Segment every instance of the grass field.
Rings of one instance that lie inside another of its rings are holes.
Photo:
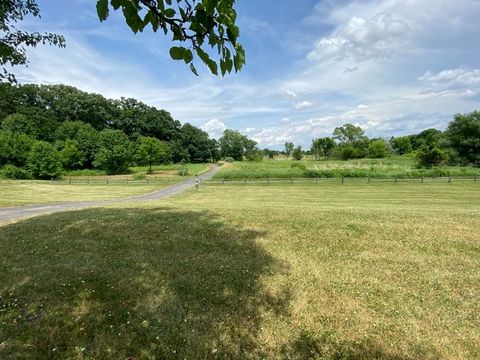
[[[107,200],[126,197],[155,191],[174,183],[162,182],[150,182],[148,185],[145,181],[131,182],[127,183],[123,181],[111,181],[108,185],[104,182],[93,181],[89,184],[85,182],[68,184],[68,181],[62,182],[57,182],[30,180],[0,180],[0,207],[18,206],[32,204],[41,204],[57,202],[74,201],[92,201]]]
[[[276,178],[331,177],[397,177],[402,178],[428,176],[480,176],[480,168],[469,167],[445,166],[439,168],[425,169],[417,168],[417,163],[414,157],[410,156],[394,156],[383,159],[360,159],[344,161],[340,160],[322,160],[318,161],[308,160],[301,161],[285,160],[266,160],[258,162],[250,162],[246,161],[242,162],[228,163],[215,176],[216,179],[233,179],[256,178]]]
[[[165,165],[158,165],[152,166],[152,174],[146,174],[150,166],[138,166],[130,167],[130,174],[115,177],[127,178],[132,179],[139,175],[144,175],[150,178],[170,178],[174,179],[183,177],[178,173],[183,169],[187,169],[187,175],[192,176],[205,171],[209,168],[208,164],[169,164]],[[80,178],[90,177],[103,178],[107,177],[105,171],[101,170],[95,170],[85,169],[87,170],[67,171],[62,175],[67,178],[71,177]]]
[[[335,183],[279,185],[208,185],[162,202],[54,214],[0,227],[0,358],[143,359],[260,359],[472,359],[480,357],[480,183],[385,183],[371,184],[352,182],[342,185]]]

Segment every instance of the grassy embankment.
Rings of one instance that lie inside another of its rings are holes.
[[[70,201],[95,201],[117,199],[152,192],[173,184],[186,178],[178,174],[181,165],[163,165],[154,167],[154,174],[146,175],[148,167],[138,167],[132,168],[133,175],[125,175],[107,176],[103,173],[90,170],[86,172],[77,172],[74,178],[66,177],[61,180],[50,181],[30,180],[0,180],[0,207],[18,206],[32,204],[39,204]],[[208,165],[198,164],[188,164],[188,176],[192,176],[196,173],[200,173],[208,169]],[[135,178],[135,175],[142,175],[141,178]]]
[[[266,160],[259,162],[237,162],[228,164],[217,173],[215,178],[228,180],[250,178],[250,179],[283,178],[313,178],[317,177],[321,178],[342,177],[374,177],[378,178],[383,177],[392,178],[396,177],[400,178],[444,176],[480,176],[480,168],[453,166],[446,166],[428,169],[422,168],[417,168],[417,163],[414,157],[408,156],[396,156],[383,159],[361,159],[344,161],[338,160],[322,160],[318,161],[308,160],[301,161],[285,160]]]
[[[143,359],[249,358],[288,359],[471,359],[480,357],[480,233],[480,183],[379,183],[375,185],[351,182],[341,185],[331,183],[263,186],[208,185],[163,202],[54,214],[0,227],[0,358]]]

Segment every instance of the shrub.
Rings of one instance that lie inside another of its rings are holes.
[[[179,169],[177,173],[180,176],[187,176],[189,173],[189,171],[187,167],[183,167]]]
[[[437,147],[433,146],[434,147],[422,147],[417,153],[417,157],[419,161],[420,166],[426,167],[439,166],[445,163],[448,159],[448,153],[443,150]]]
[[[370,158],[383,158],[387,156],[388,151],[388,147],[385,141],[380,139],[381,140],[376,140],[371,142],[369,145],[368,153]]]
[[[37,141],[33,146],[28,159],[28,168],[31,172],[35,178],[46,179],[59,177],[61,170],[61,160],[59,152],[55,149],[53,145],[47,142],[43,141]]]
[[[13,165],[9,164],[0,169],[0,178],[5,179],[31,179],[32,175],[26,170],[22,168],[17,167]]]
[[[234,161],[233,157],[225,157],[225,162],[229,162],[230,163],[234,162]]]

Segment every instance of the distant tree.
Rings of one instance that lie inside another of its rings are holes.
[[[429,147],[436,146],[442,137],[443,135],[442,131],[432,128],[423,131],[416,135],[413,135],[410,137],[413,150],[417,150],[425,146]]]
[[[60,156],[63,168],[68,169],[80,169],[85,162],[84,153],[80,150],[78,142],[76,140],[68,139],[62,143],[62,147],[60,151]]]
[[[336,145],[334,140],[332,138],[328,137],[323,137],[325,138],[319,138],[312,140],[311,152],[317,159],[319,156],[323,156],[327,157],[330,156],[332,152]]]
[[[382,139],[376,139],[378,140],[371,141],[369,145],[368,154],[370,158],[383,158],[387,156],[388,152],[388,146],[386,142]]]
[[[440,148],[436,146],[428,146],[426,145],[417,151],[417,157],[421,166],[426,167],[439,166],[444,164],[448,160],[448,156],[447,152]]]
[[[245,156],[247,160],[256,160],[261,159],[262,155],[260,154],[258,149],[257,144],[254,140],[248,139],[248,138],[244,136],[243,140],[245,153],[244,156]]]
[[[56,178],[61,175],[61,159],[59,153],[52,144],[44,141],[36,141],[33,146],[28,158],[28,168],[35,178],[43,179]]]
[[[65,46],[65,41],[62,35],[50,33],[41,34],[37,32],[31,33],[19,29],[16,23],[23,20],[25,16],[30,15],[36,17],[40,17],[40,10],[35,0],[1,0],[0,5],[0,64],[3,68],[0,72],[0,83],[5,82],[16,83],[15,76],[7,70],[6,65],[13,66],[28,64],[25,47],[35,47],[40,44],[48,44],[63,47]]]
[[[211,139],[209,144],[210,150],[211,161],[213,162],[217,162],[220,158],[220,150],[218,141],[215,139]]]
[[[134,33],[142,32],[149,24],[154,32],[160,31],[172,36],[172,41],[177,41],[187,46],[172,46],[169,51],[172,59],[183,61],[190,66],[191,71],[198,76],[197,71],[193,64],[194,54],[207,66],[213,74],[218,75],[218,66],[223,76],[232,70],[239,71],[245,63],[245,55],[243,47],[237,40],[240,34],[239,29],[236,25],[237,14],[234,8],[235,0],[193,2],[186,0],[170,1],[132,0],[111,0],[110,4],[115,10],[121,9],[124,15],[126,23]],[[109,17],[109,0],[97,0],[97,11],[99,19],[103,21]],[[209,48],[218,54],[218,59],[211,59]]]
[[[298,146],[293,150],[292,155],[293,159],[298,161],[301,160],[302,160],[303,156],[302,146]]]
[[[224,132],[223,136],[219,139],[220,151],[222,158],[231,157],[237,161],[242,160],[245,153],[245,136],[235,130],[226,129]]]
[[[333,132],[334,138],[340,142],[341,144],[352,143],[360,139],[364,136],[364,131],[359,127],[349,123],[348,123],[340,127],[336,127]]]
[[[125,133],[119,130],[113,130],[109,129],[101,132],[100,137],[101,146],[96,155],[95,161],[95,165],[105,170],[109,174],[116,174],[125,173],[128,169],[134,154],[134,150],[131,142],[128,138]]]
[[[449,125],[445,134],[450,145],[456,153],[460,162],[473,164],[480,167],[480,111],[475,111],[468,114],[457,114],[454,119]]]
[[[64,144],[68,140],[75,140],[79,153],[77,160],[81,160],[80,168],[92,168],[94,160],[100,146],[100,134],[94,129],[92,125],[79,121],[64,121],[57,129],[55,135],[56,140]]]
[[[210,161],[211,157],[211,140],[206,132],[188,123],[187,123],[182,126],[180,135],[182,147],[188,151],[189,158],[191,162],[206,162]]]
[[[393,137],[390,139],[390,143],[392,148],[398,155],[402,155],[410,153],[413,149],[412,150],[411,137],[409,136],[403,136],[399,137]]]
[[[36,139],[37,135],[37,125],[29,119],[23,114],[14,113],[8,116],[1,122],[1,126],[2,130],[9,132],[16,133],[22,133],[30,136]]]
[[[286,156],[289,157],[292,153],[294,149],[295,146],[294,145],[292,142],[286,142],[284,145],[284,151]]]
[[[149,166],[148,173],[152,173],[152,165],[157,164],[161,162],[167,161],[169,157],[169,147],[167,143],[151,137],[145,137],[141,136],[140,139],[140,143],[137,150],[137,162],[140,164],[145,164]]]
[[[0,167],[9,164],[20,167],[22,167],[26,165],[28,158],[28,156],[35,141],[34,139],[25,134],[20,133],[4,132],[0,132]]]

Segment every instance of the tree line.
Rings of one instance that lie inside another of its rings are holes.
[[[351,124],[347,124],[335,128],[331,137],[313,138],[311,148],[307,151],[303,151],[300,145],[296,147],[291,141],[284,144],[283,154],[296,160],[302,159],[305,154],[311,155],[313,159],[328,158],[334,158],[344,160],[362,158],[381,158],[392,155],[414,154],[419,161],[419,165],[427,167],[438,166],[445,164],[454,165],[467,165],[480,166],[480,111],[476,111],[466,114],[457,114],[449,124],[447,130],[443,131],[431,128],[417,134],[388,138],[390,139],[377,138],[369,139],[362,128]],[[272,158],[279,153],[265,148],[264,155]]]
[[[0,84],[0,168],[9,167],[2,172],[17,173],[18,177],[50,178],[59,176],[63,170],[104,169],[108,174],[125,173],[130,165],[151,165],[168,162],[205,162],[216,161],[220,155],[218,141],[209,138],[207,133],[188,123],[183,124],[173,119],[167,111],[158,109],[131,98],[123,98],[119,100],[108,99],[100,95],[81,91],[73,87],[62,85],[20,85]]]

